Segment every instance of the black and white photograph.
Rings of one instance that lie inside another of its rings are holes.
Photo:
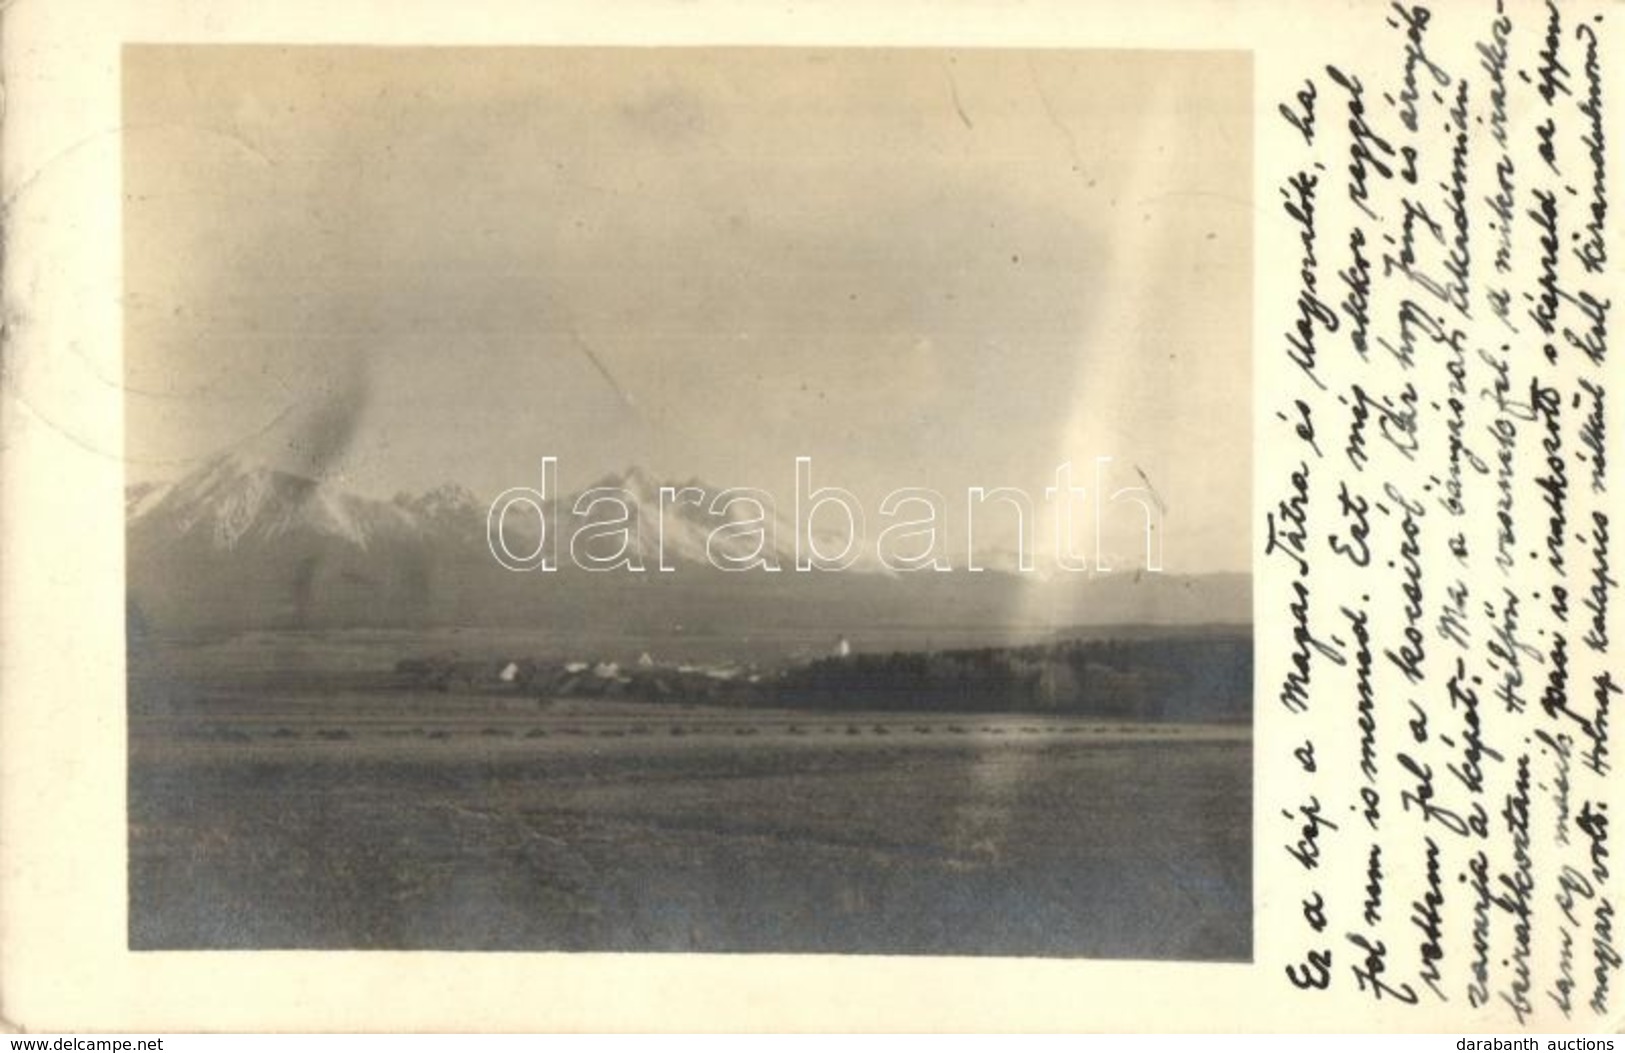
[[[1244,51],[750,47],[408,47],[132,44],[122,50],[124,529],[128,744],[128,947],[132,950],[361,950],[873,955],[1246,962],[1253,959],[1253,64]]]

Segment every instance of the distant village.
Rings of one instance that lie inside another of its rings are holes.
[[[549,663],[521,657],[477,661],[448,655],[402,659],[394,668],[401,688],[441,692],[520,695],[544,704],[558,699],[606,699],[678,704],[852,710],[1075,713],[1114,719],[1211,722],[1243,721],[1251,718],[1252,652],[1246,633],[1214,631],[1171,637],[1070,641],[1039,645],[916,652],[861,652],[844,636],[832,642],[825,655],[775,667],[743,662],[665,662],[646,652],[629,664],[594,656]]]

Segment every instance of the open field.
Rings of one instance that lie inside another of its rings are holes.
[[[401,692],[331,669],[307,683],[287,674],[192,670],[184,689],[142,665],[131,668],[130,939],[134,948],[356,948],[871,953],[1245,959],[1251,952],[1251,742],[1246,727],[1131,724],[1057,716],[770,711],[589,700],[542,703],[513,695]]]

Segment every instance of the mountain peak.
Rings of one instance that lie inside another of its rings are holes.
[[[396,495],[393,503],[398,507],[420,514],[436,517],[448,515],[484,514],[485,505],[471,490],[457,483],[445,482],[421,494],[403,492]]]
[[[634,464],[630,465],[620,472],[609,472],[591,485],[588,489],[598,488],[623,490],[640,497],[656,493],[660,486],[651,473],[642,467]]]
[[[250,459],[235,451],[228,451],[209,459],[173,485],[156,505],[150,497],[138,503],[146,514],[141,517],[143,524],[162,524],[179,535],[205,535],[217,549],[232,550],[249,537],[268,538],[304,530],[344,539],[364,549],[373,533],[399,522],[399,515],[387,506],[353,497],[308,476],[289,472]]]

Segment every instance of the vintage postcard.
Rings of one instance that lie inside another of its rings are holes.
[[[176,46],[125,52],[125,161],[131,946],[139,949],[252,948],[833,952],[1246,960],[1251,956],[1251,599],[1249,561],[1250,64],[1246,54],[797,49],[283,49]],[[1145,333],[1156,290],[1111,277],[1116,267],[1190,272]],[[1081,142],[1153,138],[1184,148],[1088,157]],[[1161,491],[1187,494],[1188,515],[1165,512]]]
[[[481,29],[438,11],[100,5],[6,10],[6,227],[0,850],[0,1016],[23,1030],[1611,1030],[1620,1021],[1612,709],[1623,676],[1615,651],[1610,313],[1617,291],[1617,12],[1605,4],[1337,4],[968,9],[962,26],[900,3],[855,18],[821,7],[770,14],[651,3],[616,21],[578,5],[492,6]]]

